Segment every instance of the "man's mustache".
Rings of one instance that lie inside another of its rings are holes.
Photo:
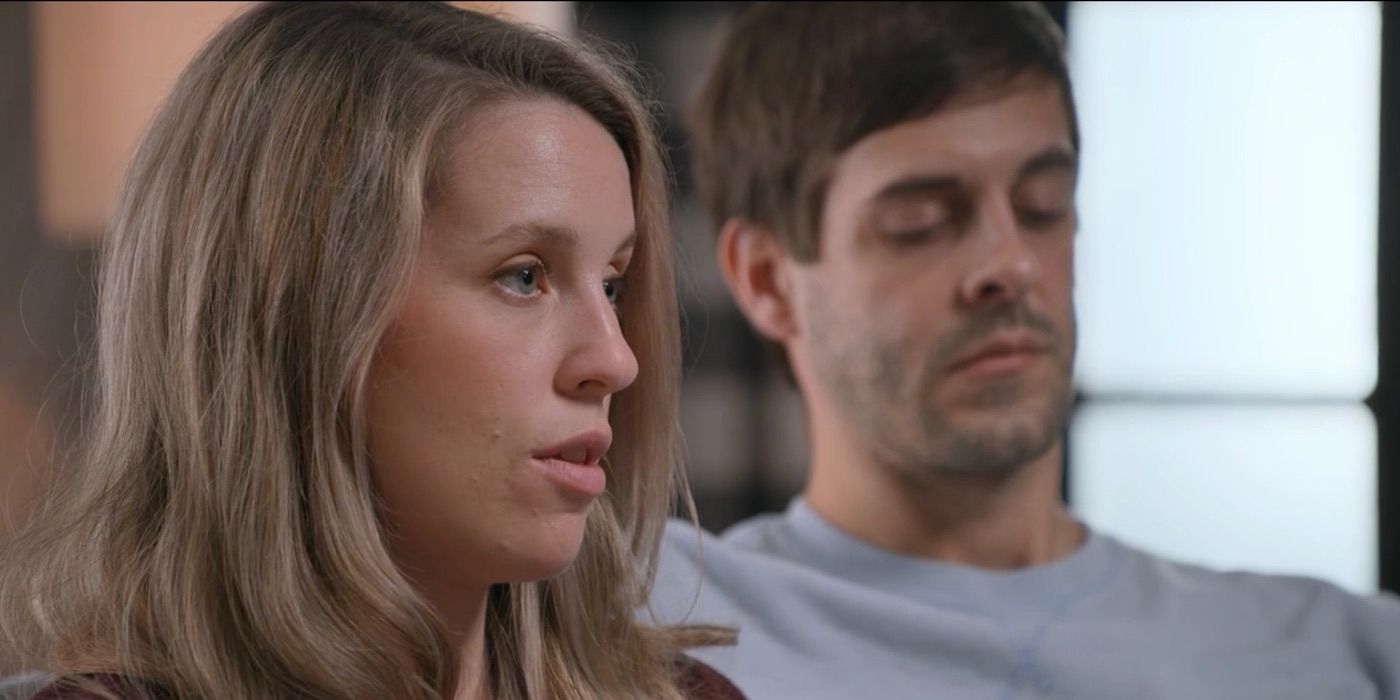
[[[1026,330],[1053,355],[1059,355],[1062,345],[1059,331],[1053,322],[1046,316],[1029,308],[1023,303],[1001,305],[972,318],[948,334],[938,342],[930,359],[930,367],[946,369],[978,345],[985,343],[992,335],[1009,330]]]

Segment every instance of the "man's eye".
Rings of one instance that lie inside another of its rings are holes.
[[[540,291],[539,287],[544,274],[544,267],[539,263],[534,263],[507,271],[498,278],[498,282],[504,286],[508,291],[521,296],[533,296]]]
[[[886,232],[883,237],[889,242],[898,247],[917,245],[931,241],[940,237],[946,227],[939,224],[939,226],[929,226],[918,228]]]
[[[1049,226],[1059,222],[1067,215],[1069,209],[1022,209],[1019,213],[1022,224],[1031,228],[1037,228]]]

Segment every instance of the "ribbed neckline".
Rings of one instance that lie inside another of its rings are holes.
[[[778,524],[780,531],[767,544],[783,550],[773,552],[829,574],[869,587],[924,603],[981,608],[986,605],[1007,606],[1020,602],[1040,610],[1044,605],[1096,589],[1114,572],[1124,553],[1123,545],[1086,527],[1086,540],[1070,555],[1046,564],[1006,571],[988,570],[971,566],[912,557],[883,550],[849,535],[821,517],[801,497],[794,499]]]

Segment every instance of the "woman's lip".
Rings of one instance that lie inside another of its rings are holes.
[[[548,479],[563,490],[577,497],[588,499],[595,498],[603,493],[607,484],[607,474],[598,463],[581,464],[556,458],[533,457],[532,462],[537,465]]]
[[[611,430],[607,428],[599,428],[580,432],[559,443],[535,452],[532,456],[536,459],[555,459],[581,465],[596,465],[610,447],[612,439]]]

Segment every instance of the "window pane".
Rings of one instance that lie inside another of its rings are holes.
[[[1077,262],[1081,344],[1077,377],[1088,394],[1250,395],[1361,399],[1371,393],[1376,380],[1375,269],[1378,170],[1380,9],[1375,3],[1071,3],[1070,60],[1084,139]]]
[[[1222,568],[1318,576],[1357,591],[1375,591],[1377,584],[1376,426],[1370,412],[1362,405],[1301,406],[1154,405],[1099,403],[1080,407],[1070,431],[1072,507],[1089,525],[1170,558]]]

